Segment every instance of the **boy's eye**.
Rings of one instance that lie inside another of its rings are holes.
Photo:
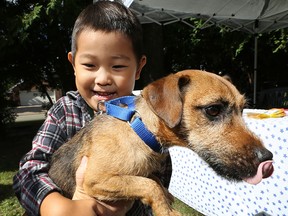
[[[128,66],[122,65],[114,65],[113,68],[115,69],[119,69],[126,68]]]
[[[84,66],[90,68],[94,67],[94,65],[92,64],[83,64]]]

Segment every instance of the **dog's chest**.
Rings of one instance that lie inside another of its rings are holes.
[[[95,128],[89,133],[85,135],[90,136],[86,139],[91,140],[82,154],[93,156],[94,164],[97,164],[98,169],[102,169],[109,170],[109,172],[123,174],[131,175],[148,176],[152,173],[160,169],[164,155],[155,152],[141,140],[141,139],[130,127],[128,123],[107,116],[103,116],[95,122]]]

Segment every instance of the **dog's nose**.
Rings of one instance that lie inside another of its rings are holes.
[[[265,148],[257,148],[255,151],[255,152],[260,163],[266,161],[271,160],[273,159],[273,155],[270,151]]]

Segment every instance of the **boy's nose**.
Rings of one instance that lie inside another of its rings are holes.
[[[105,70],[104,68],[100,68],[96,73],[95,82],[98,85],[104,86],[105,85],[111,85],[112,82],[111,77],[111,73],[110,75],[109,71]]]

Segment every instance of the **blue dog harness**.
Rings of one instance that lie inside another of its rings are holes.
[[[114,117],[121,120],[126,121],[128,122],[131,127],[140,138],[153,150],[158,153],[162,152],[162,147],[156,139],[154,135],[148,130],[142,121],[141,118],[137,116],[133,118],[133,117],[137,112],[135,109],[135,96],[125,96],[108,101],[104,102],[106,110],[106,114]],[[128,107],[122,107],[120,106],[121,104],[126,106]]]

